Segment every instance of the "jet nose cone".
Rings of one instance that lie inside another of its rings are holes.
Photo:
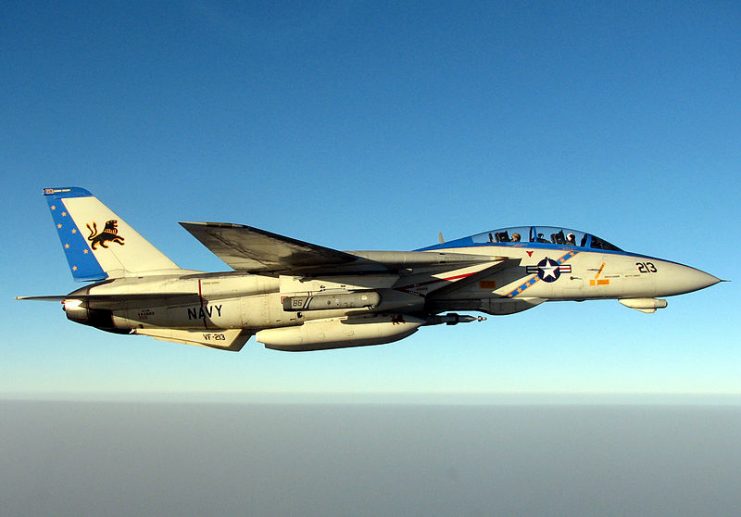
[[[695,282],[697,287],[692,290],[698,290],[706,288],[716,284],[722,281],[722,280],[708,273],[699,270],[695,270]]]
[[[689,293],[703,289],[721,282],[720,279],[708,273],[691,267],[677,264],[674,264],[664,270],[666,274],[660,281],[657,286],[663,295],[671,295]]]
[[[679,282],[682,286],[685,292],[691,292],[703,289],[716,284],[720,282],[720,279],[710,274],[703,271],[686,266],[685,269],[680,276]]]

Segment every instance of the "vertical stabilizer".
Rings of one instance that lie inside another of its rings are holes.
[[[117,215],[88,191],[77,187],[65,187],[63,188],[44,188],[43,193],[46,198],[72,274],[75,279],[81,281],[91,281],[130,276],[141,276],[174,272],[180,269],[177,265],[145,239]]]

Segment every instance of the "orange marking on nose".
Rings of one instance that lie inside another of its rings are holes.
[[[606,264],[603,262],[601,265],[601,266],[595,276],[595,279],[598,279],[604,269]]]

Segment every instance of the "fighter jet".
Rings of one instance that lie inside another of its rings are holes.
[[[340,251],[240,224],[209,222],[180,222],[192,235],[232,269],[225,272],[205,272],[180,268],[87,190],[77,187],[43,189],[74,280],[89,282],[67,295],[17,297],[60,302],[69,320],[109,332],[147,336],[166,341],[237,351],[253,336],[271,350],[306,351],[384,344],[404,339],[426,326],[484,321],[484,317],[461,314],[457,311],[507,315],[531,309],[547,301],[574,301],[616,299],[625,306],[648,314],[668,306],[664,297],[692,292],[719,283],[719,278],[689,266],[623,250],[601,238],[585,232],[550,226],[528,226],[498,229],[446,242],[440,235],[439,243],[413,251]]]

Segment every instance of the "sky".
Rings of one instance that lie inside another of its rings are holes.
[[[2,230],[4,278],[0,284],[0,393],[7,395],[97,397],[123,393],[238,394],[255,399],[320,394],[325,397],[436,397],[648,394],[741,395],[741,358],[738,281],[741,153],[741,7],[735,2],[410,2],[131,2],[4,2],[0,19],[0,171],[7,214]],[[425,328],[407,340],[384,346],[295,354],[267,350],[252,340],[237,354],[108,334],[67,321],[58,305],[15,301],[17,295],[63,294],[79,287],[71,278],[40,189],[68,185],[86,187],[182,267],[214,271],[228,268],[177,225],[178,221],[224,221],[242,223],[338,249],[414,249],[435,243],[440,230],[449,239],[507,226],[537,224],[571,227],[594,233],[623,248],[691,265],[733,282],[669,300],[669,308],[650,316],[630,310],[614,301],[546,304],[528,312],[474,324]]]

